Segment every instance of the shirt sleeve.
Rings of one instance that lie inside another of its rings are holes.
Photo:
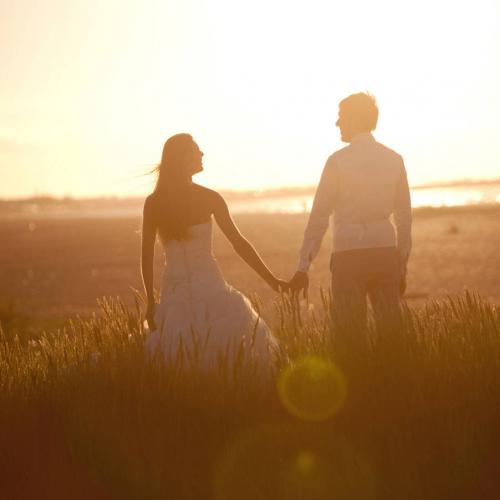
[[[304,234],[303,242],[299,254],[299,258],[298,271],[307,272],[311,263],[318,253],[325,233],[328,226],[330,216],[333,210],[335,194],[337,186],[335,162],[331,156],[326,163],[321,176],[319,184],[316,191],[309,219]]]
[[[412,245],[411,232],[412,219],[410,194],[405,166],[401,157],[401,169],[397,187],[394,205],[394,220],[396,228],[397,240],[397,246],[399,251],[402,274],[406,274],[406,268]]]

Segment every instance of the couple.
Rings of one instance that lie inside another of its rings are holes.
[[[360,318],[366,317],[366,296],[369,296],[375,315],[390,308],[397,309],[406,287],[406,267],[411,245],[411,205],[406,173],[402,157],[376,141],[371,133],[376,127],[379,112],[375,99],[368,94],[358,92],[340,101],[337,125],[347,146],[331,155],[325,165],[317,190],[301,248],[298,268],[290,283],[278,278],[268,268],[250,242],[245,239],[233,222],[224,199],[216,192],[193,183],[192,176],[201,171],[203,154],[189,134],[178,134],[168,139],[164,146],[155,189],[144,204],[142,240],[142,273],[147,299],[146,319],[150,330],[146,340],[146,349],[153,355],[159,354],[166,360],[201,363],[205,367],[217,365],[224,357],[230,362],[239,359],[270,367],[278,348],[278,343],[246,297],[225,282],[212,253],[212,216],[239,255],[255,271],[276,291],[306,292],[308,287],[308,270],[319,249],[333,213],[332,294],[334,310],[341,311],[346,304],[353,306]],[[153,263],[154,245],[157,234],[164,245],[166,260],[160,303],[155,305],[153,286]]]

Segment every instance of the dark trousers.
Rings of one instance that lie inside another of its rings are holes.
[[[400,267],[398,250],[394,247],[359,249],[332,253],[330,264],[332,275],[332,290],[333,310],[337,320],[344,326],[362,326],[366,325],[367,309],[367,297],[369,297],[377,326],[388,320],[398,320],[400,316],[400,298],[399,294],[400,276]]]

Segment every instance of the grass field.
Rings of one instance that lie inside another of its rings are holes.
[[[413,499],[418,500],[497,499],[500,489],[498,448],[500,444],[500,310],[467,294],[451,301],[428,305],[416,312],[406,311],[404,327],[341,331],[331,316],[298,322],[285,303],[282,327],[275,331],[283,347],[276,379],[267,380],[222,361],[220,367],[206,374],[194,368],[184,371],[148,360],[144,353],[140,315],[118,304],[104,303],[104,314],[92,320],[72,322],[65,330],[32,341],[5,333],[0,334],[0,475],[2,499],[106,499],[323,500],[370,500]]]
[[[0,332],[0,499],[71,499],[356,500],[442,500],[497,499],[500,495],[500,457],[500,307],[500,209],[463,210],[417,211],[414,221],[414,248],[409,270],[409,289],[403,324],[378,327],[341,329],[320,297],[319,286],[328,287],[328,240],[311,274],[313,308],[302,307],[300,317],[292,303],[280,300],[246,268],[218,232],[215,236],[215,252],[228,281],[246,293],[257,294],[283,348],[272,380],[225,362],[208,374],[153,362],[144,355],[142,321],[130,287],[140,288],[138,265],[140,238],[138,220],[2,221],[1,267],[2,325]],[[240,216],[237,223],[273,269],[287,278],[293,271],[306,217],[305,216]],[[126,303],[103,301],[97,315],[96,297],[121,295]],[[480,292],[486,300],[462,292],[465,287]],[[83,314],[57,330],[64,317]],[[161,255],[158,251],[157,268],[161,273]]]

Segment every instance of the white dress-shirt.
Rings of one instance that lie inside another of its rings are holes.
[[[298,271],[307,272],[312,261],[318,253],[332,213],[333,252],[339,252],[348,250],[387,247],[398,247],[402,272],[406,273],[406,266],[411,248],[411,203],[406,171],[402,157],[397,153],[376,141],[371,133],[362,133],[354,136],[350,144],[331,155],[326,162],[315,196],[300,252]]]

